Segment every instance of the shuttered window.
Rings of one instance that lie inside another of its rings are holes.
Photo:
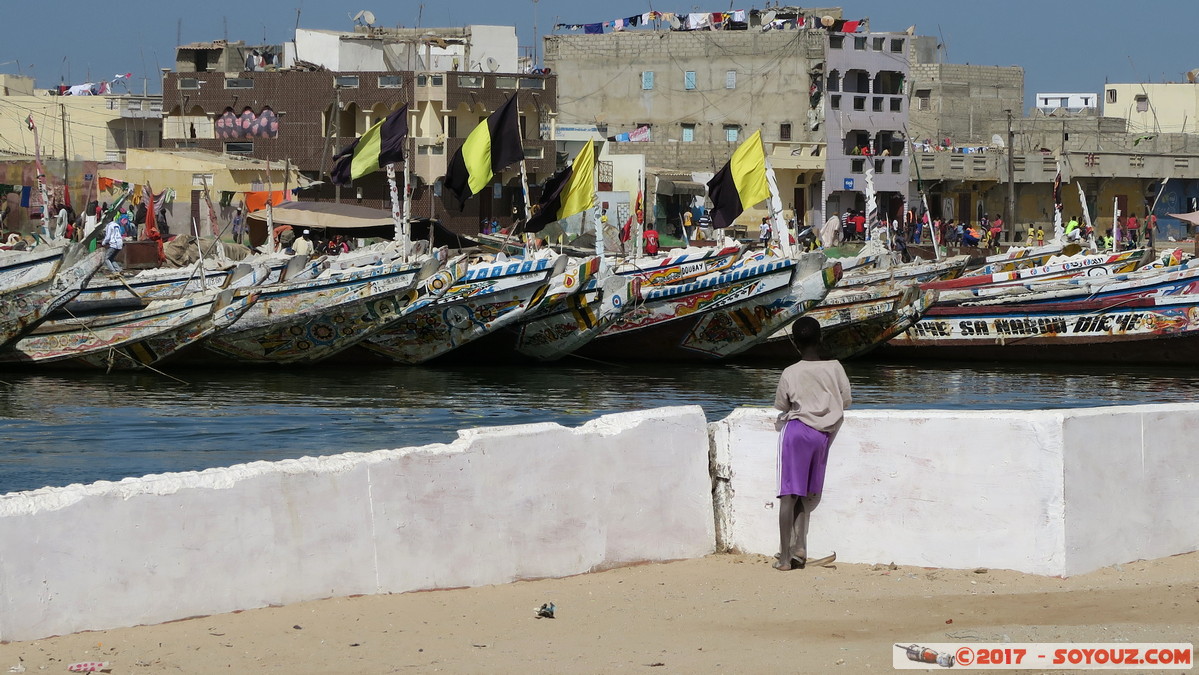
[[[643,71],[641,74],[642,78],[641,87],[644,90],[652,90],[654,87],[654,71]]]

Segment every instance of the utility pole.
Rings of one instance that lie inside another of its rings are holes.
[[[62,134],[63,140],[63,156],[64,172],[63,183],[64,187],[63,200],[65,206],[67,201],[67,196],[69,192],[68,170],[69,162],[67,148],[66,113],[65,104],[60,103],[61,111]]]
[[[335,103],[333,111],[333,135],[335,147],[340,134],[340,88],[335,82],[334,86],[335,90]],[[335,182],[335,203],[340,204],[341,190],[341,185]]]
[[[1008,174],[1007,197],[1007,212],[1005,216],[1005,223],[1013,234],[1017,233],[1015,220],[1016,206],[1014,171],[1014,136],[1012,128],[1012,109],[1007,109],[1007,170]]]

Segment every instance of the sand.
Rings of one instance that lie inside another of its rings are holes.
[[[66,672],[67,664],[88,660],[109,661],[113,673],[516,673],[549,672],[594,673],[622,672],[853,673],[890,671],[893,643],[977,641],[1052,642],[1194,642],[1199,632],[1199,553],[1133,563],[1063,580],[1000,570],[945,570],[903,566],[838,564],[834,567],[778,572],[761,556],[722,555],[665,564],[644,565],[573,577],[479,588],[323,600],[147,626],[92,632],[0,645],[0,674],[19,663],[29,672]],[[555,619],[535,619],[535,609],[549,600],[556,604]]]

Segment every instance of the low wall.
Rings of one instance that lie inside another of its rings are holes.
[[[995,567],[1049,575],[1072,575],[1123,562],[1199,550],[1199,467],[1196,463],[1199,432],[1199,403],[1046,411],[850,411],[831,452],[823,500],[810,519],[809,552],[816,556],[835,550],[842,562],[876,562],[952,568]],[[718,548],[773,555],[778,548],[775,412],[762,409],[741,409],[710,426]]]
[[[0,641],[33,639],[56,634],[149,623],[327,597],[504,583],[520,579],[566,576],[629,563],[700,557],[715,549],[704,412],[694,406],[604,416],[575,429],[543,424],[462,431],[453,444],[293,460],[46,489],[0,497]]]

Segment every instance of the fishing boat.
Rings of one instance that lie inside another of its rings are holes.
[[[1064,245],[1060,243],[1053,243],[1041,246],[1031,247],[1012,247],[1001,253],[988,256],[975,266],[970,266],[961,277],[978,276],[1039,266],[1047,264],[1051,258],[1058,256],[1074,256],[1082,251],[1082,247],[1077,244]]]
[[[414,263],[394,261],[381,265],[324,270],[317,278],[258,287],[260,300],[235,323],[212,336],[202,344],[206,351],[242,363],[291,363],[320,361],[353,346],[403,313],[405,307],[418,299],[422,292],[440,292],[452,282],[452,277],[438,276],[440,262],[431,256]]]
[[[1108,276],[1131,271],[1142,265],[1152,253],[1148,248],[1120,252],[1070,256],[1062,259],[1051,259],[1048,264],[1010,271],[959,277],[952,279],[926,282],[926,287],[940,291],[938,302],[955,302],[960,297],[947,291],[965,290],[974,295],[983,295],[1006,286],[1018,286],[1033,282],[1055,280],[1079,276]]]
[[[39,246],[29,251],[0,251],[0,293],[3,293],[41,283],[50,278],[60,267],[68,249],[66,246]]]
[[[0,293],[0,349],[36,327],[42,321],[78,294],[104,262],[104,251],[88,253],[81,247],[74,247],[55,267],[37,266],[44,274],[40,281],[30,275],[21,275],[25,282],[23,286],[10,288]]]
[[[596,338],[579,349],[578,354],[590,358],[613,360],[708,360],[736,355],[764,340],[822,300],[841,275],[840,264],[832,263],[821,253],[801,254],[798,258],[780,257],[770,252],[762,252],[743,259],[727,271],[707,275],[686,283],[642,289],[642,300]]]
[[[0,353],[0,361],[14,364],[110,370],[126,370],[147,367],[206,337],[240,317],[257,299],[256,292],[228,290],[195,293],[184,299],[148,301],[141,310],[109,312],[91,316],[58,318],[46,321],[31,333],[17,341],[10,350]]]
[[[486,260],[471,264],[455,285],[436,301],[392,323],[385,329],[361,342],[359,346],[375,357],[406,364],[423,363],[446,354],[461,346],[517,321],[540,306],[548,296],[563,297],[578,292],[578,279],[567,276],[570,260],[567,255],[555,255],[533,259]]]
[[[877,283],[859,288],[833,288],[819,305],[807,311],[805,315],[818,320],[822,328],[822,345],[827,358],[843,360],[863,355],[903,332],[922,316],[935,296],[935,291],[925,290],[913,282]],[[785,327],[760,344],[745,352],[742,358],[757,360],[794,361],[798,353],[790,338],[790,327]]]
[[[918,322],[879,350],[888,357],[975,360],[1041,360],[1058,362],[1110,361],[1124,363],[1163,364],[1199,364],[1199,263],[1192,263],[1101,278],[1079,278],[1036,284],[1030,289],[1010,288],[995,297],[963,302],[934,304]]]
[[[660,286],[683,283],[713,273],[727,270],[739,260],[746,250],[744,246],[740,244],[718,248],[712,247],[696,247],[670,250],[663,256],[649,256],[616,260],[613,265],[613,271],[619,275],[635,279],[644,287]]]
[[[965,269],[970,260],[968,255],[950,257],[940,261],[927,261],[919,260],[908,263],[888,264],[873,268],[860,268],[845,274],[838,284],[838,288],[848,288],[863,287],[885,282],[890,283],[903,281],[928,282],[957,278]]]

